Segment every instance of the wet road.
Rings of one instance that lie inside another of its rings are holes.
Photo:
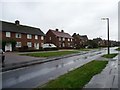
[[[70,71],[87,63],[95,59],[96,59],[105,53],[106,53],[106,50],[104,49],[100,50],[89,51],[88,53],[82,55],[70,57],[49,62],[37,65],[33,65],[33,66],[26,67],[14,70],[3,72],[2,83],[2,87],[5,88],[34,88],[47,82],[50,80],[54,79],[59,76]]]

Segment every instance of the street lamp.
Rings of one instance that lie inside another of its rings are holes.
[[[109,46],[110,48],[109,43],[109,18],[101,18],[101,20],[107,20],[107,26],[108,34],[107,32],[108,36],[108,54],[110,54],[110,50]]]

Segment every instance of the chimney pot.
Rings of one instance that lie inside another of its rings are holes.
[[[56,31],[60,31],[57,29],[56,27]]]
[[[61,32],[64,32],[64,30],[61,30]]]
[[[16,25],[19,25],[20,23],[19,19],[18,21],[17,19],[15,22]]]

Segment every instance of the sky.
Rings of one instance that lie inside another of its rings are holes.
[[[89,39],[91,39],[99,37],[105,39],[107,39],[107,24],[106,20],[101,20],[101,18],[108,17],[110,20],[110,39],[113,40],[118,40],[118,4],[119,0],[0,0],[0,12],[1,12],[0,16],[0,20],[11,22],[15,23],[15,20],[19,20],[21,25],[26,25],[39,28],[46,34],[46,33],[49,29],[53,29],[54,31],[57,27],[59,30],[59,31],[63,30],[71,35],[73,35],[73,33],[78,33],[81,35],[87,35]]]

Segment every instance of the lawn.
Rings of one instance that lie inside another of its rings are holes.
[[[21,54],[22,55],[30,56],[37,57],[53,57],[66,55],[75,53],[79,53],[79,51],[57,51],[53,52],[39,52],[35,53]]]
[[[113,58],[119,53],[114,53],[110,54],[105,54],[101,57],[108,58]]]
[[[81,67],[67,73],[61,76],[54,80],[49,81],[48,83],[44,85],[37,88],[37,90],[39,90],[39,88],[83,88],[85,84],[86,85],[88,83],[93,76],[99,73],[105,68],[107,63],[109,62],[107,61],[99,61],[95,60],[93,61],[92,61],[86,64]]]
[[[116,49],[116,50],[120,51],[120,47]]]

